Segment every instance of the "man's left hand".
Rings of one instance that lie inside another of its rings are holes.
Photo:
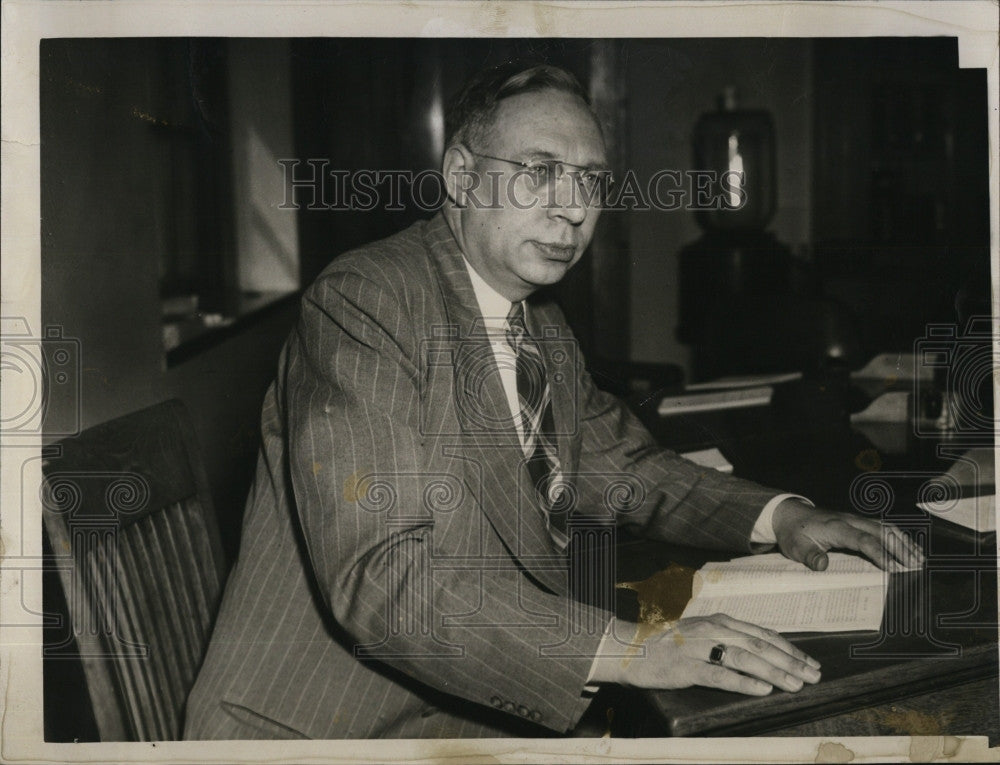
[[[803,563],[813,570],[825,570],[829,562],[827,552],[835,548],[860,552],[880,567],[889,571],[899,571],[922,566],[924,562],[924,554],[901,530],[890,524],[883,524],[847,513],[818,510],[792,497],[781,502],[775,509],[772,524],[778,547],[786,557]]]

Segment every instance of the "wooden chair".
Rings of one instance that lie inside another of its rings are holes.
[[[101,741],[172,740],[181,738],[185,702],[203,659],[225,578],[226,569],[216,521],[191,422],[181,401],[170,400],[86,430],[80,436],[63,440],[44,463],[42,494],[44,522],[59,573]]]

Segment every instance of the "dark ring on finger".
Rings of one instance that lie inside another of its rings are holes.
[[[725,657],[727,649],[726,645],[721,643],[712,647],[709,657],[709,662],[714,665],[721,666]]]

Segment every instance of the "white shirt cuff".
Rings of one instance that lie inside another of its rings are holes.
[[[593,678],[597,667],[607,649],[607,644],[612,634],[615,621],[613,616],[609,621],[602,638],[591,666],[584,689],[584,693],[593,694],[599,689],[599,685],[593,681]]]
[[[786,499],[797,499],[810,506],[815,507],[814,503],[807,498],[794,494],[787,493],[777,495],[767,502],[751,531],[750,542],[754,544],[773,545],[777,542],[773,528],[773,514],[778,505]]]

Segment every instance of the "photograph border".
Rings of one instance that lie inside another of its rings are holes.
[[[733,2],[488,2],[218,2],[183,0],[81,2],[4,0],[2,7],[2,197],[0,203],[0,275],[2,316],[22,318],[36,335],[41,329],[40,224],[39,40],[57,37],[342,37],[746,37],[951,36],[958,37],[960,67],[986,69],[989,119],[991,298],[994,316],[998,316],[998,201],[998,7],[996,1],[897,0],[893,2]],[[652,762],[727,761],[752,762],[929,760],[948,755],[955,761],[997,761],[1000,757],[984,737],[752,738],[752,749],[739,739],[546,739],[100,743],[59,744],[43,742],[42,699],[42,573],[41,508],[37,488],[41,482],[41,443],[24,443],[0,433],[2,563],[0,569],[0,760],[4,762],[364,762]],[[7,395],[19,395],[14,379],[4,373],[2,388]],[[999,355],[994,341],[994,369]]]

